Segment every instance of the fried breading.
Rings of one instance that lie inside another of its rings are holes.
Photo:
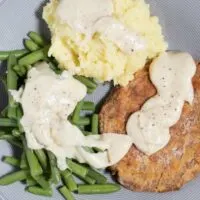
[[[192,106],[187,103],[186,102],[183,108],[182,114],[177,124],[170,128],[171,139],[167,146],[158,152],[150,156],[146,155],[140,151],[133,145],[125,157],[117,164],[109,168],[116,177],[119,182],[128,189],[136,191],[161,192],[171,191],[179,189],[186,183],[194,178],[200,171],[200,63],[197,67],[197,72],[193,79],[193,83],[195,94],[194,102]],[[135,74],[135,79],[129,83],[126,87],[115,87],[103,106],[100,113],[100,129],[101,133],[110,133],[127,134],[125,129],[128,118],[131,114],[139,110],[147,100],[156,94],[156,90],[149,78],[148,67]]]

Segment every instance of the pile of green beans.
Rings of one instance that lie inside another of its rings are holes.
[[[42,149],[33,150],[28,147],[23,128],[19,121],[23,115],[23,111],[20,104],[15,102],[12,96],[8,93],[8,106],[1,112],[0,123],[0,140],[5,140],[23,150],[22,151],[20,158],[12,156],[4,156],[2,161],[16,168],[14,172],[0,178],[0,185],[8,185],[20,181],[26,181],[26,187],[25,191],[36,195],[47,196],[52,196],[53,194],[52,185],[58,185],[61,181],[64,185],[58,189],[64,198],[68,200],[73,200],[74,198],[72,193],[85,194],[108,193],[114,192],[119,190],[119,186],[115,184],[108,184],[106,177],[96,170],[87,165],[84,165],[70,159],[65,159],[69,169],[62,171],[60,171],[57,166],[57,161],[55,156],[52,152]],[[48,57],[49,44],[44,38],[37,33],[31,31],[28,35],[29,38],[24,40],[25,49],[9,51],[0,51],[0,61],[7,61],[7,70],[5,86],[7,90],[17,90],[22,85],[19,85],[19,80],[25,79],[28,71],[32,66],[40,61],[47,61],[54,72],[60,75],[61,71],[57,66],[55,59]],[[98,114],[95,113],[95,104],[91,101],[84,101],[79,102],[70,118],[71,123],[79,127],[82,132],[85,136],[99,134]],[[92,93],[97,87],[96,81],[82,76],[73,76],[87,87],[88,93]],[[95,153],[102,150],[96,148],[82,147],[86,150],[92,153]],[[83,184],[79,185],[76,183],[74,177],[79,178]],[[83,111],[89,111],[89,115],[83,117]]]

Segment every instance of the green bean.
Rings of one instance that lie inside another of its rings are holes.
[[[88,184],[93,185],[96,183],[96,180],[88,176],[83,177],[76,175],[79,179]]]
[[[4,162],[11,165],[16,167],[20,167],[20,160],[12,156],[4,156],[3,158],[3,162]]]
[[[5,51],[0,51],[0,61],[2,61],[7,60],[10,54],[17,56],[15,57],[18,58],[26,54],[27,52],[27,50],[25,49],[21,49],[23,50],[19,50]]]
[[[92,135],[94,134],[92,132],[84,131],[82,129],[82,132],[85,136]]]
[[[19,120],[18,122],[18,127],[20,132],[24,133],[24,131],[23,127],[20,122]]]
[[[85,126],[90,124],[90,118],[86,117],[80,117],[76,122],[72,122],[76,125],[79,126]]]
[[[16,105],[12,105],[14,106],[9,106],[8,109],[8,118],[12,119],[16,119]]]
[[[47,158],[47,157],[44,151],[45,150],[39,149],[38,150],[34,150],[35,153],[44,171],[45,170],[47,169],[47,163],[48,165]]]
[[[13,69],[17,74],[18,72],[18,75],[21,75],[21,70],[19,65],[15,65],[14,64]],[[19,74],[19,72],[20,72],[20,73]]]
[[[20,167],[22,169],[28,169],[28,162],[24,151],[21,156]]]
[[[0,136],[0,140],[12,140],[16,138],[12,135],[8,134],[1,134]]]
[[[16,120],[5,118],[0,118],[0,127],[17,127],[18,125]]]
[[[75,182],[73,177],[71,173],[67,168],[66,170],[61,172],[62,177],[65,184],[69,189],[71,191],[77,191],[77,186],[76,182]]]
[[[2,128],[2,130],[0,130],[0,137],[8,134],[6,133],[9,132],[10,132],[10,128],[8,127],[6,128]],[[11,130],[12,130],[12,129],[11,128]],[[14,138],[14,137],[13,136],[13,138]]]
[[[50,182],[46,180],[44,176],[38,176],[34,177],[34,178],[39,185],[44,189],[47,189],[51,187]]]
[[[41,60],[43,60],[46,56],[47,58],[47,54],[49,47],[50,46],[46,46],[45,48],[35,51],[25,56],[20,59],[19,58],[18,64],[21,66],[27,66],[32,65],[36,63]]]
[[[73,76],[87,87],[92,89],[96,89],[97,85],[96,83],[88,78],[81,76],[74,75],[76,76]]]
[[[16,74],[13,70],[13,66],[17,63],[17,60],[15,56],[11,54],[11,56],[10,54],[8,58],[7,73],[7,85],[8,89],[13,89],[13,90],[17,89],[17,82],[18,78]]]
[[[21,133],[25,132],[24,131],[22,124],[21,125],[20,121],[23,115],[23,112],[21,106],[18,106],[17,109],[17,114],[18,124],[18,128]]]
[[[82,131],[84,131],[85,127],[86,126],[81,125],[81,127],[79,124],[78,128]]]
[[[93,134],[98,134],[99,132],[98,116],[98,114],[93,114],[92,119],[91,127],[92,125],[91,129]]]
[[[28,187],[24,190],[26,191],[36,195],[47,196],[51,197],[53,194],[53,192],[51,188],[45,189],[42,188],[37,186],[31,186],[29,187]]]
[[[15,137],[20,137],[22,135],[22,131],[21,133],[18,129],[13,129],[12,131],[12,135]]]
[[[23,148],[22,143],[20,141],[13,139],[7,139],[7,143],[8,142],[13,145],[19,148]]]
[[[3,84],[4,88],[7,88],[7,75],[8,74],[4,73],[0,75],[0,80]]]
[[[90,177],[94,179],[95,181],[96,179],[96,183],[99,184],[105,184],[107,182],[107,178],[103,175],[91,168],[89,168],[88,175]]]
[[[13,69],[13,67],[17,62],[17,60],[15,56],[11,54],[11,56],[10,54],[8,58],[7,73],[7,89],[10,90],[15,90],[17,89],[17,85],[18,79],[17,75]],[[13,98],[13,97],[10,93],[9,91],[9,98],[8,111],[7,116],[8,114],[8,118],[15,119],[16,117],[16,103]]]
[[[1,116],[5,118],[7,117],[8,106],[6,106],[1,112]]]
[[[0,130],[0,136],[1,136],[5,135],[5,131]]]
[[[31,31],[31,33],[30,31],[28,35],[37,45],[42,46],[43,46],[47,43],[46,42],[43,38],[42,36],[35,32]]]
[[[60,181],[60,173],[57,167],[56,158],[52,152],[48,151],[47,152],[47,153],[49,160],[51,172],[51,179],[54,184],[58,184]]]
[[[26,184],[29,186],[33,186],[37,185],[36,179],[35,181],[30,175],[29,175],[26,180]]]
[[[22,109],[20,105],[18,105],[17,110],[17,117],[19,121],[22,117],[23,115],[23,113]]]
[[[116,192],[120,190],[120,186],[116,184],[109,184],[99,185],[95,184],[97,185],[78,185],[78,193],[81,194],[103,194]]]
[[[87,94],[92,94],[95,90],[96,89],[87,88]]]
[[[59,189],[60,192],[66,200],[75,200],[72,194],[68,189],[68,188],[64,186],[60,188]]]
[[[16,182],[19,181],[25,180],[27,178],[28,172],[24,170],[19,170],[21,171],[14,172],[4,176],[0,178],[0,185],[8,185]]]
[[[30,170],[30,172],[33,178],[34,177],[41,175],[43,172],[43,171],[36,156],[33,151],[34,150],[29,149],[27,146],[25,138],[23,136],[22,140],[24,148],[24,149],[28,163]]]
[[[53,63],[49,57],[48,59],[49,63],[48,63],[50,68],[57,74],[61,74],[62,72],[62,70],[57,67],[56,64]]]
[[[34,41],[30,39],[26,39],[24,42],[25,47],[29,50],[31,51],[35,51],[40,49],[40,48]]]
[[[97,147],[93,147],[94,151],[97,152],[102,152],[105,151]]]
[[[79,176],[84,177],[87,175],[88,171],[89,170],[85,167],[69,159],[67,159],[67,163],[69,168],[72,172],[73,173]]]
[[[95,104],[94,103],[89,101],[85,101],[82,107],[82,110],[88,110],[95,111]]]
[[[13,70],[20,76],[24,76],[27,72],[27,70],[24,66],[16,65],[13,67]]]
[[[20,141],[15,139],[16,138],[12,135],[6,134],[2,135],[0,135],[0,140],[5,140],[11,144],[16,146],[20,148],[22,148],[22,145]]]
[[[95,153],[93,149],[94,148],[88,147],[83,147],[84,150],[90,153]]]
[[[72,117],[72,121],[74,124],[78,122],[80,117],[80,113],[84,103],[83,101],[80,101],[77,105],[75,109]]]
[[[20,105],[18,105],[17,110],[17,117],[18,125],[18,129],[20,136],[21,136],[24,131],[23,127],[20,121],[23,115],[23,113],[22,109]]]
[[[17,115],[18,129],[20,133],[23,133],[24,131],[24,129],[20,121],[23,115],[23,113],[22,109],[20,105],[18,105],[17,110]]]

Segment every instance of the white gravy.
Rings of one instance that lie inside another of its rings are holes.
[[[41,63],[31,69],[28,73],[28,77],[25,86],[24,91],[20,90],[18,95],[16,91],[10,91],[16,101],[20,102],[22,106],[24,114],[21,120],[21,123],[24,129],[29,149],[39,149],[43,148],[49,150],[54,153],[57,158],[58,166],[62,171],[67,168],[66,158],[72,158],[76,159],[80,162],[85,162],[96,168],[103,168],[115,164],[123,158],[128,151],[132,144],[131,138],[127,135],[107,134],[91,136],[84,136],[78,127],[72,124],[67,120],[69,115],[73,112],[78,102],[82,100],[86,96],[87,90],[85,85],[73,78],[73,77],[69,72],[65,71],[60,75],[55,74],[49,67],[47,63]],[[102,153],[90,153],[85,150],[84,147],[97,147],[105,151]],[[121,148],[119,148],[119,143]]]
[[[100,33],[118,46],[123,52],[130,54],[136,51],[141,50],[145,48],[145,43],[144,39],[135,32],[131,31],[124,25],[112,16],[113,10],[113,5],[112,0],[72,0],[74,1],[68,0],[60,0],[57,10],[57,16],[66,23],[72,28],[76,31],[80,33],[85,34],[87,39],[90,39],[96,32]]]
[[[139,149],[145,153],[145,154],[150,155],[158,151],[167,145],[170,139],[170,135],[169,128],[176,124],[180,117],[185,100],[192,105],[194,94],[192,82],[192,78],[196,71],[196,67],[195,63],[193,59],[188,53],[170,52],[165,53],[161,54],[158,58],[154,60],[150,67],[150,77],[152,82],[157,90],[157,95],[149,99],[143,106],[141,110],[131,115],[128,121],[126,126],[127,134],[131,137],[133,142],[137,147]]]

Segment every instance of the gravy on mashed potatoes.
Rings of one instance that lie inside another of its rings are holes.
[[[85,40],[87,35],[81,31],[79,31],[70,24],[70,19],[67,24],[65,20],[58,15],[58,11],[60,4],[64,1],[52,0],[44,9],[43,16],[50,28],[52,36],[52,45],[50,49],[49,54],[54,56],[59,62],[61,68],[65,68],[77,74],[95,78],[100,81],[107,81],[114,80],[114,84],[126,85],[133,77],[132,76],[135,72],[142,68],[145,64],[147,59],[151,59],[167,49],[167,45],[164,40],[160,26],[158,22],[158,17],[150,17],[149,5],[144,2],[144,0],[125,0],[121,1],[115,0],[110,0],[112,7],[111,17],[119,22],[121,27],[123,26],[129,30],[137,36],[139,35],[145,42],[145,48],[135,48],[134,52],[130,54],[124,51],[120,46],[120,42],[113,41],[113,39],[105,36],[101,30],[96,31],[89,40]],[[79,18],[80,13],[78,7],[74,11]],[[126,49],[128,47],[121,45]],[[67,6],[66,11],[67,13]]]

